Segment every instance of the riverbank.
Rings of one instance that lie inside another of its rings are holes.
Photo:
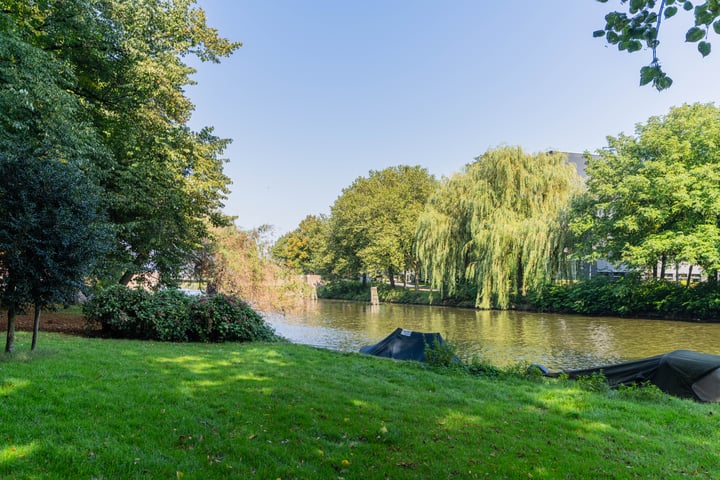
[[[44,333],[36,353],[27,353],[30,334],[18,333],[18,353],[0,359],[3,437],[0,441],[0,475],[4,478],[282,478],[408,479],[423,478],[715,478],[720,466],[715,447],[720,441],[718,407],[669,397],[650,390],[592,391],[593,384],[526,378],[507,374],[496,377],[477,377],[427,366],[289,344],[181,344],[93,339]]]
[[[645,280],[635,276],[628,276],[617,279],[601,278],[562,284],[548,284],[522,297],[515,298],[511,309],[532,312],[558,313],[594,316],[610,316],[702,322],[720,322],[720,283],[705,282],[687,285],[661,280]],[[450,297],[442,297],[439,292],[426,289],[391,288],[386,284],[378,284],[380,302],[422,305],[447,306],[462,308],[475,308],[475,293],[470,289]],[[317,289],[319,298],[370,302],[370,285],[351,281],[328,282]]]

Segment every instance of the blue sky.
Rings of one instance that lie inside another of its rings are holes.
[[[659,58],[675,84],[666,92],[638,86],[640,67],[650,62],[651,52],[643,51],[630,55],[591,37],[593,31],[604,26],[604,16],[619,0],[602,4],[593,0],[435,0],[198,0],[210,23],[225,37],[245,43],[233,56],[216,65],[187,59],[198,71],[193,77],[199,84],[186,89],[196,108],[190,125],[195,129],[211,124],[219,136],[234,139],[227,151],[226,173],[234,180],[225,209],[244,230],[272,224],[276,237],[293,229],[309,214],[328,214],[335,200],[357,177],[395,165],[421,165],[438,178],[451,175],[488,149],[501,145],[518,145],[528,152],[555,150],[576,152],[593,151],[606,145],[606,136],[633,132],[635,124],[666,113],[671,106],[695,102],[720,102],[720,51],[701,59],[694,45],[683,42],[691,17],[679,14],[661,27]],[[720,50],[720,40],[717,36],[713,46]]]

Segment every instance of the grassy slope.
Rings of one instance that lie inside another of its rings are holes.
[[[47,334],[40,338],[39,353],[27,354],[29,334],[20,333],[17,354],[0,360],[0,478],[36,479],[215,478],[309,479],[524,478],[719,478],[720,417],[715,406],[664,397],[647,400],[629,399],[615,393],[592,393],[580,389],[576,383],[543,382],[512,378],[502,380],[443,374],[418,365],[326,351],[290,344],[252,345],[169,344],[89,339]]]

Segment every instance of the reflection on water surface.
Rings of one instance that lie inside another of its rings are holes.
[[[479,355],[496,365],[503,366],[520,362],[541,363],[553,370],[583,368],[645,357],[680,349],[687,349],[720,355],[720,324],[705,324],[670,321],[495,311],[478,311],[466,309],[388,304],[373,306],[363,303],[321,300],[314,302],[308,302],[303,310],[289,314],[267,314],[266,318],[279,334],[294,342],[345,351],[357,351],[361,346],[375,343],[386,336],[397,327],[426,332],[437,331],[456,345],[463,358]]]

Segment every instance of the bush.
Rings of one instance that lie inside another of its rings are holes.
[[[97,294],[84,306],[84,313],[90,323],[100,323],[104,335],[117,338],[147,339],[178,342],[193,341],[219,342],[232,341],[274,340],[277,338],[272,328],[265,323],[264,319],[245,302],[237,298],[225,295],[197,298],[188,296],[177,290],[171,289],[150,293],[143,290],[131,289],[121,285],[115,285]]]
[[[190,305],[197,300],[175,289],[169,289],[160,291],[150,296],[150,300],[147,312],[152,328],[152,336],[151,338],[162,341],[185,342],[190,340],[189,334],[192,330],[192,324],[189,314]]]
[[[83,311],[89,323],[100,323],[103,334],[117,338],[137,338],[142,339],[153,338],[149,313],[150,294],[143,290],[129,288],[122,285],[114,285],[94,295],[83,307]]]
[[[319,298],[323,298],[345,300],[370,302],[370,284],[357,281],[336,281],[329,283],[323,284],[318,287],[317,292]]]
[[[264,319],[245,302],[235,297],[220,294],[210,297],[202,297],[191,306],[189,314],[195,335],[194,339],[209,342],[240,341],[271,341],[277,339],[274,330],[265,323]]]
[[[442,343],[434,340],[432,344],[426,343],[424,351],[427,364],[434,367],[449,367],[460,363],[456,354],[456,348],[454,344],[447,342]]]
[[[600,278],[563,285],[554,284],[546,285],[534,292],[529,293],[526,300],[535,309],[539,311],[593,315],[632,316],[643,316],[697,320],[720,320],[720,288],[716,282],[706,282],[689,287],[662,280],[644,280],[632,274],[619,279]]]

